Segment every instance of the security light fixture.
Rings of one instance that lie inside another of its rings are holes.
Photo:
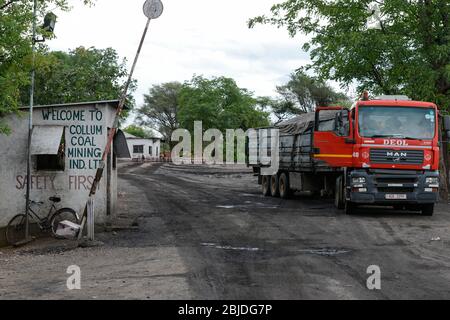
[[[49,14],[48,12],[44,18],[44,23],[41,27],[42,30],[48,33],[53,33],[55,28],[57,17],[54,13],[50,12]],[[34,36],[33,39],[33,43],[36,43],[45,42],[46,39],[45,36],[41,36],[43,37],[39,39],[37,36]]]
[[[41,28],[47,32],[53,33],[54,31],[57,17],[54,13],[50,12],[51,13],[47,13],[44,19],[44,24]]]

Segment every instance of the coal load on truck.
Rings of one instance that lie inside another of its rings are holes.
[[[279,140],[279,166],[280,170],[300,171],[313,171],[315,167],[325,165],[313,158],[313,136],[316,119],[316,112],[306,113],[276,125],[273,129],[278,129],[280,137]],[[319,122],[319,131],[333,131],[336,127],[337,115],[341,112],[337,110],[328,110],[320,112],[317,116],[320,117]],[[267,129],[268,137],[267,148],[269,149],[265,154],[270,155],[271,141],[271,131]],[[258,146],[254,145],[253,147],[258,147],[258,160],[259,160],[261,151],[259,148],[260,137],[258,134]],[[260,160],[257,166],[262,166]]]

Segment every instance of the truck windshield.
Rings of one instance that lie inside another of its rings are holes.
[[[375,106],[371,107],[365,106],[359,107],[359,132],[361,137],[370,138],[394,138],[420,140],[431,140],[434,138],[436,129],[436,115],[434,109],[426,108],[404,107],[393,107]]]

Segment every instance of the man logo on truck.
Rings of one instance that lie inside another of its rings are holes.
[[[398,159],[405,158],[407,157],[407,153],[405,152],[387,152],[387,157],[391,157],[398,158]]]

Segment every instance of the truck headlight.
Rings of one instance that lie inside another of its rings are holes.
[[[427,178],[426,179],[426,184],[435,185],[439,185],[439,178],[437,177],[429,177]]]
[[[356,177],[358,178],[353,178],[352,181],[353,184],[362,184],[366,183],[366,178],[364,177]]]

